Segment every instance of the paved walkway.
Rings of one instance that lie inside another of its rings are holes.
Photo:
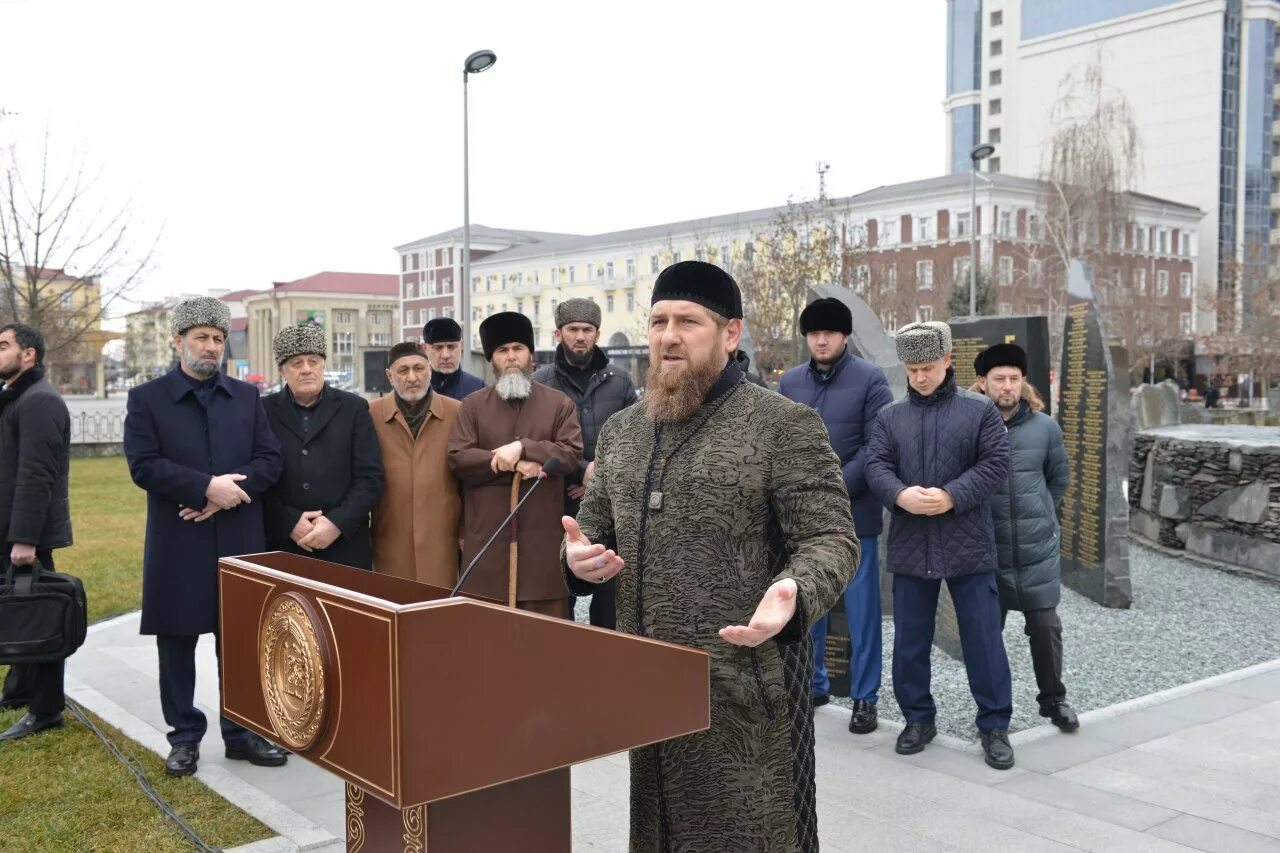
[[[1280,851],[1280,660],[1082,715],[1082,731],[1066,736],[1047,726],[1013,735],[1018,765],[1007,773],[988,769],[973,745],[942,738],[920,755],[904,759],[892,751],[897,728],[886,723],[872,736],[850,736],[845,712],[827,706],[817,712],[819,819],[824,853],[863,851],[1177,851]],[[244,847],[241,851],[342,850],[343,816],[342,786],[333,776],[295,757],[285,768],[269,769],[224,760],[214,721],[197,777],[280,834],[277,838]],[[137,613],[91,627],[89,639],[68,666],[68,695],[151,749],[168,754],[156,685],[156,653],[153,639],[137,635]],[[627,836],[627,759],[624,753],[573,768],[574,850],[626,851]],[[218,705],[212,641],[200,644],[198,700],[213,723]]]

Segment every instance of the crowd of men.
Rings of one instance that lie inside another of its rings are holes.
[[[886,564],[893,577],[893,691],[907,723],[896,740],[899,754],[919,753],[936,735],[929,666],[936,605],[944,580],[955,605],[986,763],[1010,768],[1011,675],[1001,632],[1008,610],[1023,611],[1034,663],[1040,713],[1066,731],[1078,725],[1063,688],[1057,507],[1067,486],[1062,436],[1026,379],[1026,354],[1014,344],[991,347],[978,356],[974,389],[957,388],[946,323],[910,323],[894,337],[910,383],[905,397],[895,401],[883,371],[852,352],[850,309],[838,299],[818,299],[799,318],[812,358],[783,375],[776,394],[751,377],[742,352],[742,296],[732,277],[714,265],[689,260],[664,269],[654,284],[649,321],[650,360],[643,398],[599,346],[601,309],[588,299],[557,304],[555,361],[534,371],[534,335],[528,318],[508,311],[485,318],[478,331],[494,380],[490,386],[461,369],[461,330],[451,318],[431,320],[419,343],[396,343],[385,363],[391,393],[371,402],[325,384],[326,336],[316,325],[283,328],[273,341],[283,389],[267,397],[220,371],[231,315],[220,299],[196,298],[177,305],[170,318],[178,365],[129,393],[124,445],[132,480],[147,493],[141,632],[156,636],[170,776],[194,773],[207,720],[194,703],[196,641],[218,631],[217,560],[223,556],[277,549],[450,588],[473,562],[463,591],[541,614],[571,619],[574,597],[591,596],[591,624],[702,649],[711,660],[711,729],[633,751],[631,848],[811,850],[816,846],[812,709],[831,700],[827,661],[848,654],[852,733],[875,731],[882,669],[879,538],[888,515]],[[37,331],[13,324],[0,330],[0,529],[13,565],[52,564],[52,550],[69,544],[67,407],[42,377],[43,344]],[[62,663],[12,668],[2,703],[30,711],[0,738],[19,738],[61,724]],[[225,756],[267,766],[286,764],[287,752],[222,717]],[[516,521],[516,548],[481,552],[516,503],[544,475],[549,484],[528,499]],[[828,652],[828,612],[843,598],[850,648]]]

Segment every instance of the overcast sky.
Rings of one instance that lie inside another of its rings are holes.
[[[479,47],[496,51],[498,64],[471,79],[471,222],[507,228],[593,233],[767,206],[817,194],[816,161],[829,161],[828,190],[837,196],[944,172],[945,5],[944,0],[732,2],[488,2],[455,5],[476,11],[449,16],[445,3],[217,2],[204,14],[174,10],[198,4],[0,0],[0,108],[14,114],[0,121],[0,141],[19,141],[24,157],[36,153],[46,127],[54,140],[56,168],[75,147],[101,172],[109,204],[130,200],[142,234],[163,226],[157,266],[137,295],[143,300],[213,288],[265,287],[323,270],[395,272],[394,245],[462,224],[462,61]]]

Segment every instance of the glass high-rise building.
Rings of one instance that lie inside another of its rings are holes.
[[[1280,144],[1277,33],[1279,0],[947,0],[947,169],[953,172],[967,171],[972,146],[986,140],[997,147],[986,168],[1034,178],[1043,175],[1053,126],[1049,115],[1067,75],[1078,74],[1098,55],[1106,88],[1123,94],[1135,115],[1141,136],[1143,169],[1137,190],[1199,206],[1206,213],[1199,239],[1199,292],[1211,295],[1231,270],[1243,270],[1239,309],[1249,311],[1249,282],[1259,280],[1280,258]]]

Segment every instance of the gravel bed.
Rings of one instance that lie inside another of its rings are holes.
[[[1064,586],[1058,611],[1064,627],[1064,680],[1070,704],[1079,712],[1099,708],[1280,657],[1280,586],[1216,569],[1130,543],[1130,559],[1134,602],[1129,610],[1105,608]],[[931,690],[938,708],[938,731],[974,742],[979,737],[973,720],[976,712],[963,665],[934,647]],[[1035,727],[1047,721],[1038,715],[1035,679],[1021,614],[1010,613],[1003,633],[1013,675],[1013,731]],[[879,712],[883,718],[903,720],[892,691],[893,622],[883,622],[884,660]],[[833,704],[848,705],[848,700],[833,698]]]
[[[1129,610],[1105,608],[1064,586],[1058,611],[1064,627],[1064,679],[1070,704],[1079,712],[1099,708],[1280,657],[1280,586],[1216,569],[1130,543],[1130,556],[1134,603]],[[973,719],[976,713],[963,664],[934,647],[931,690],[938,708],[937,726],[940,732],[971,741],[979,739]],[[1013,732],[1048,722],[1037,714],[1035,679],[1021,614],[1010,613],[1004,632],[1013,678]],[[893,621],[883,622],[883,670],[879,712],[882,718],[902,720],[892,689]],[[586,623],[590,598],[581,598],[576,605],[576,620]],[[849,700],[833,696],[832,704],[850,706]]]

